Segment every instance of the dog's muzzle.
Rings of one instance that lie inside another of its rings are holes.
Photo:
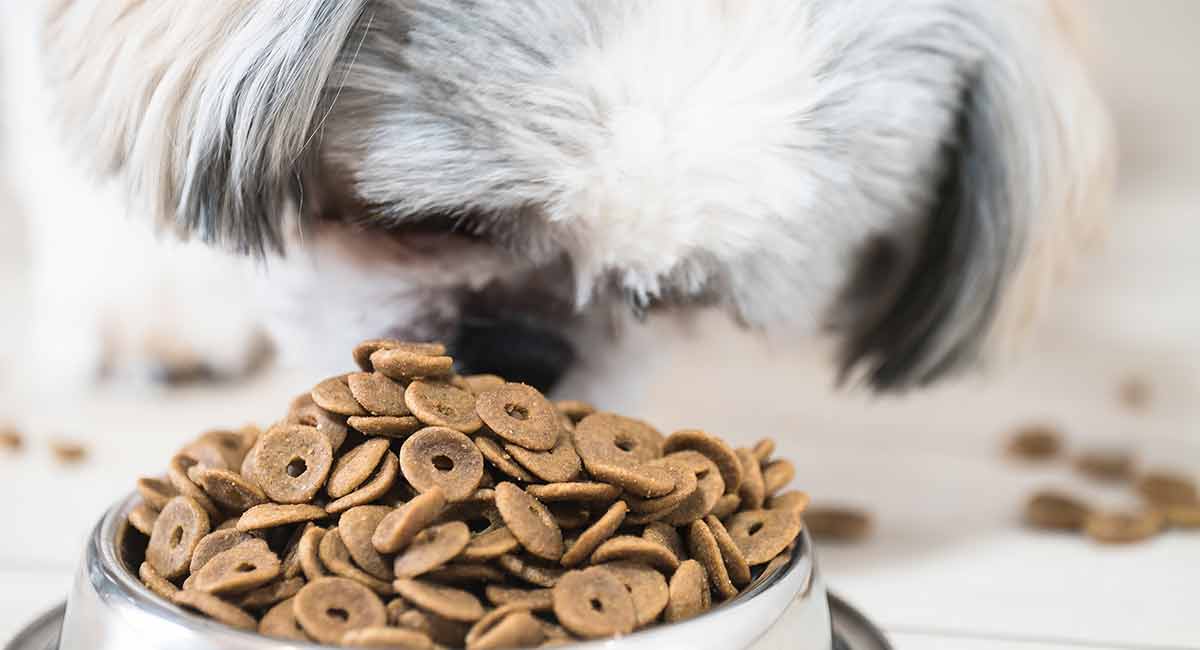
[[[457,371],[462,374],[494,373],[510,381],[525,383],[544,392],[551,391],[572,364],[576,356],[573,345],[561,334],[547,326],[531,321],[508,318],[469,318],[462,321],[450,345],[449,353],[454,357]]]

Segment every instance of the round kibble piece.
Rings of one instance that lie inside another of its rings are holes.
[[[760,440],[753,446],[752,451],[753,455],[758,461],[760,465],[767,463],[774,452],[776,447],[775,442],[771,439],[765,438]]]
[[[219,509],[201,488],[194,483],[187,475],[187,471],[198,463],[195,460],[182,454],[178,454],[170,460],[167,471],[169,481],[178,490],[180,495],[189,497],[196,501],[212,517],[217,517],[221,514]]]
[[[392,339],[369,339],[358,344],[352,351],[352,355],[356,363],[363,371],[371,372],[374,368],[370,358],[376,351],[388,349],[396,349],[405,350],[412,353],[430,356],[441,356],[446,354],[446,347],[440,343],[408,342]]]
[[[591,555],[591,560],[593,564],[622,560],[634,561],[649,565],[668,573],[672,572],[678,567],[678,560],[672,551],[661,545],[643,538],[629,535],[621,535],[607,540],[598,547]]]
[[[257,623],[253,617],[238,607],[229,603],[214,595],[196,590],[185,589],[175,593],[171,599],[174,604],[199,612],[217,621],[236,628],[253,631],[257,629]]]
[[[199,542],[193,552],[189,567],[189,573],[195,574],[210,560],[219,553],[233,548],[245,542],[257,539],[253,534],[232,529],[215,530],[204,536]]]
[[[158,478],[142,478],[137,481],[137,490],[145,503],[155,510],[161,510],[171,498],[179,495],[179,491],[168,481]]]
[[[404,441],[400,454],[401,471],[409,483],[419,492],[424,492],[436,486],[441,488],[447,501],[454,502],[469,498],[479,487],[483,474],[483,459],[479,450],[469,438],[459,431],[442,427],[427,427]]]
[[[384,518],[392,512],[392,508],[378,505],[366,505],[353,508],[342,514],[338,523],[338,534],[356,565],[380,580],[390,580],[394,577],[391,567],[373,545],[373,535]]]
[[[393,379],[400,381],[409,381],[419,378],[445,377],[451,373],[453,362],[451,358],[443,355],[434,355],[411,349],[394,348],[380,350],[371,354],[370,361],[375,370]]]
[[[811,500],[810,496],[804,492],[796,490],[789,490],[775,495],[768,499],[765,504],[768,509],[782,509],[789,510],[798,514],[804,514]]]
[[[743,472],[743,480],[737,492],[742,504],[748,509],[761,509],[765,499],[765,484],[759,461],[752,451],[744,449],[739,449],[735,452],[742,466]]]
[[[1025,512],[1025,520],[1032,525],[1041,528],[1061,530],[1081,530],[1084,526],[1090,510],[1085,503],[1080,500],[1065,494],[1047,491],[1035,494],[1026,505]]]
[[[417,534],[437,519],[444,509],[446,504],[445,494],[438,486],[433,486],[407,503],[390,512],[379,522],[372,536],[372,543],[377,551],[384,553],[395,553],[406,547]]]
[[[705,594],[710,591],[704,567],[697,560],[685,560],[674,573],[669,583],[669,596],[664,618],[668,622],[678,622],[697,616],[707,609]]]
[[[733,540],[724,526],[717,517],[709,515],[704,520],[715,540],[719,549],[730,579],[735,586],[743,587],[750,583],[752,578],[750,568],[741,550]]]
[[[328,438],[314,428],[299,426],[290,426],[269,431],[262,436],[255,452],[251,477],[268,497],[277,503],[298,504],[307,503],[313,498],[325,483],[333,465],[333,449]]]
[[[870,533],[871,525],[871,518],[868,513],[857,509],[845,507],[821,507],[805,509],[802,516],[804,525],[814,537],[825,541],[840,542],[854,542],[862,540]]]
[[[427,528],[419,532],[403,552],[396,556],[394,563],[394,575],[398,578],[413,578],[440,567],[456,557],[466,548],[471,539],[471,534],[466,524],[460,521],[455,521]]]
[[[527,589],[497,585],[487,585],[484,590],[488,600],[495,606],[514,605],[533,611],[548,611],[552,609],[552,590],[544,588],[540,589]]]
[[[469,650],[498,650],[512,648],[536,647],[544,640],[545,636],[540,624],[529,612],[520,610],[506,610],[502,608],[491,613],[492,619],[486,617],[478,622],[467,635],[465,647]]]
[[[554,404],[558,411],[570,419],[573,423],[577,423],[587,416],[596,412],[597,410],[593,405],[587,402],[578,400],[560,400]]]
[[[350,630],[343,635],[339,644],[344,647],[387,648],[402,648],[406,650],[432,650],[436,647],[433,641],[427,635],[415,630],[393,627],[379,626]]]
[[[1174,504],[1163,507],[1163,511],[1167,523],[1171,526],[1178,528],[1191,529],[1200,528],[1200,503],[1192,503],[1188,504]]]
[[[264,586],[246,593],[239,600],[238,605],[245,609],[261,610],[275,605],[294,596],[307,583],[303,577],[292,577],[273,581]]]
[[[563,482],[559,483],[529,485],[525,490],[543,502],[588,502],[611,503],[620,495],[621,491],[619,487],[599,482]]]
[[[476,374],[464,376],[461,378],[469,391],[476,395],[503,387],[507,382],[500,376],[493,374]]]
[[[236,528],[241,531],[249,531],[258,530],[322,519],[327,516],[325,510],[318,506],[307,504],[263,504],[249,509],[239,518]]]
[[[267,497],[258,487],[235,472],[223,469],[212,469],[196,466],[189,469],[189,478],[203,489],[212,500],[230,510],[236,512],[242,512],[252,507],[267,502]]]
[[[221,552],[213,557],[191,576],[193,588],[222,596],[243,593],[264,585],[281,575],[281,561],[268,547],[266,542],[260,539],[253,539]]]
[[[502,556],[496,560],[497,565],[509,574],[536,586],[548,588],[554,587],[558,583],[564,572],[562,568],[513,554]]]
[[[310,640],[308,636],[298,622],[294,613],[294,598],[288,598],[275,605],[263,616],[258,625],[258,632],[263,635],[272,637],[306,642]]]
[[[628,589],[633,599],[637,616],[637,627],[644,627],[653,623],[667,606],[669,598],[668,583],[661,572],[642,563],[619,561],[600,565],[614,574]]]
[[[736,493],[743,479],[742,464],[734,450],[723,440],[716,436],[700,430],[682,430],[671,434],[663,444],[663,453],[668,454],[685,450],[694,450],[704,455],[716,465],[724,483],[726,493]]]
[[[140,503],[129,512],[127,519],[128,523],[140,532],[148,536],[152,534],[154,525],[158,517],[158,512],[145,503]]]
[[[305,585],[294,598],[293,605],[295,618],[306,633],[320,643],[331,644],[337,643],[347,631],[360,628],[387,625],[387,613],[381,600],[373,591],[354,581],[338,577],[330,577],[316,580]]]
[[[363,484],[373,472],[389,448],[389,441],[384,438],[373,438],[366,441],[342,455],[335,463],[326,483],[326,493],[335,499],[347,495]]]
[[[145,586],[160,597],[165,598],[169,600],[179,590],[174,584],[164,578],[147,562],[143,562],[139,567],[139,577]]]
[[[404,438],[421,429],[425,425],[413,416],[353,416],[347,419],[347,424],[364,435],[394,438]]]
[[[520,543],[506,526],[487,530],[474,536],[463,550],[460,557],[464,560],[477,561],[487,561],[515,551],[520,547]]]
[[[372,415],[381,416],[408,416],[411,412],[404,401],[405,387],[379,372],[368,373],[364,372],[350,374],[347,378],[347,384],[355,400]]]
[[[1022,460],[1035,461],[1047,460],[1058,455],[1063,446],[1061,433],[1046,425],[1029,425],[1016,432],[1008,443],[1008,450],[1009,454]]]
[[[679,451],[666,457],[667,463],[676,464],[694,473],[697,481],[697,488],[688,498],[666,515],[664,521],[671,525],[682,526],[702,518],[711,512],[716,503],[725,492],[724,482],[715,464],[705,456],[691,450]]]
[[[329,412],[344,416],[367,415],[368,413],[355,399],[348,385],[346,377],[339,376],[327,379],[321,382],[312,390],[311,395],[313,402],[319,407]]]
[[[326,513],[335,514],[357,506],[367,504],[385,495],[395,484],[399,471],[399,462],[397,456],[389,450],[384,456],[373,476],[357,489],[349,494],[325,505]]]
[[[632,467],[662,457],[663,441],[661,434],[642,421],[613,414],[600,412],[589,415],[579,422],[573,436],[576,450],[590,472],[593,465],[609,465],[614,464],[626,467]]]
[[[393,591],[391,584],[375,577],[363,570],[353,563],[352,558],[341,537],[339,529],[333,528],[323,535],[318,550],[318,554],[321,562],[330,573],[352,580],[366,587],[379,594],[390,595]]]
[[[496,485],[496,506],[508,528],[526,550],[537,557],[553,561],[559,560],[563,553],[563,542],[561,529],[543,504],[515,485],[507,482]]]
[[[1164,523],[1164,515],[1156,510],[1144,510],[1137,512],[1095,512],[1088,515],[1083,532],[1098,542],[1112,544],[1134,543],[1148,539],[1162,531]]]
[[[571,481],[578,477],[582,470],[582,465],[571,440],[571,434],[565,430],[560,430],[557,442],[551,450],[539,452],[525,449],[516,444],[505,444],[505,449],[519,464],[539,478],[550,483]]]
[[[146,551],[146,559],[159,574],[166,579],[171,580],[184,575],[190,566],[191,557],[198,543],[210,530],[210,522],[208,514],[197,502],[189,497],[179,496],[171,499],[159,514],[155,522]]]
[[[597,461],[586,467],[593,478],[619,487],[634,496],[648,498],[668,495],[675,487],[674,474],[666,468],[646,463],[631,466],[603,461]]]
[[[512,455],[492,439],[479,435],[474,441],[484,458],[497,469],[510,477],[522,482],[528,483],[537,480],[532,474],[516,462]]]
[[[329,575],[319,557],[320,544],[327,530],[314,526],[305,530],[301,537],[297,551],[302,572],[308,581],[313,581]]]
[[[645,527],[642,535],[644,539],[660,544],[669,550],[681,562],[688,558],[685,546],[679,533],[674,526],[660,522],[652,522]]]
[[[730,494],[725,494],[719,498],[710,511],[710,515],[720,519],[724,519],[740,509],[741,505],[741,499],[738,495]]]
[[[792,512],[784,510],[755,510],[739,512],[729,519],[727,528],[730,536],[743,553],[746,562],[752,566],[768,562],[795,540],[801,529],[801,519]]]
[[[547,451],[556,446],[561,427],[558,413],[550,402],[537,390],[524,384],[509,383],[497,389],[486,391],[478,395],[475,406],[477,414],[498,437],[532,451]]]
[[[347,433],[345,418],[322,409],[314,404],[308,404],[290,413],[280,424],[284,426],[304,426],[314,428],[322,435],[328,439],[333,450],[338,450],[345,440]]]
[[[413,381],[407,388],[405,392],[406,403],[414,416],[426,425],[453,429],[465,433],[473,433],[481,428],[482,422],[475,411],[475,398],[468,392],[449,384],[423,381]]]
[[[703,521],[694,521],[688,529],[688,541],[690,554],[703,565],[709,579],[722,599],[729,599],[737,595],[737,589],[732,583],[715,539],[711,531]]]
[[[643,466],[658,467],[667,470],[673,477],[674,487],[672,491],[663,496],[652,498],[643,498],[628,494],[624,499],[629,506],[630,510],[636,513],[666,513],[675,509],[695,493],[698,488],[698,483],[696,474],[677,463],[672,463],[666,459],[658,459],[647,463]]]
[[[1141,476],[1137,479],[1136,486],[1138,493],[1150,503],[1160,506],[1193,503],[1198,501],[1196,483],[1186,476],[1164,471],[1152,471]]]
[[[764,484],[764,490],[766,495],[773,495],[781,490],[789,484],[795,476],[795,469],[794,464],[787,460],[780,459],[771,462],[762,469],[762,473]]]
[[[1133,476],[1136,462],[1134,455],[1126,451],[1117,449],[1094,449],[1083,451],[1076,457],[1074,465],[1078,472],[1092,479],[1102,481],[1124,481]]]
[[[570,568],[578,566],[590,558],[597,548],[612,537],[622,524],[628,511],[628,506],[623,502],[618,502],[613,504],[603,516],[581,533],[575,541],[564,553],[561,559],[563,566]]]
[[[444,584],[477,584],[493,582],[504,582],[506,575],[499,570],[487,564],[454,562],[431,570],[424,574],[421,578],[434,582]]]
[[[411,579],[397,579],[394,585],[397,592],[416,607],[450,620],[469,623],[479,620],[485,613],[482,605],[476,597],[470,593],[462,590]]]
[[[586,638],[602,638],[631,633],[637,624],[637,616],[633,599],[625,585],[610,571],[601,567],[592,567],[587,569],[571,571],[563,575],[553,590],[553,609],[559,623],[576,635]]]

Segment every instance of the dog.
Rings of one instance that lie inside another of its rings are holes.
[[[131,0],[53,0],[8,6],[4,83],[7,167],[30,221],[35,262],[37,380],[49,386],[89,382],[102,371],[157,377],[174,365],[200,363],[223,377],[251,370],[264,328],[283,357],[331,371],[347,365],[346,350],[360,339],[383,336],[449,342],[462,372],[495,372],[547,389],[595,355],[613,355],[635,319],[720,309],[745,327],[796,338],[823,333],[837,344],[836,376],[883,393],[918,388],[972,366],[1029,322],[1057,278],[1101,225],[1115,161],[1109,117],[1087,74],[1077,9],[1064,0],[222,0],[160,3]]]

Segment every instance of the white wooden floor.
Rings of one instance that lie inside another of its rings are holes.
[[[1200,533],[1170,533],[1147,544],[1121,548],[1102,547],[1073,537],[1033,532],[1020,527],[1017,514],[1025,494],[1042,485],[1075,486],[1079,480],[1064,468],[1031,468],[1007,462],[998,450],[1012,426],[1034,418],[1059,424],[1077,444],[1121,444],[1137,450],[1149,464],[1178,468],[1200,478],[1200,257],[1195,250],[1200,237],[1200,92],[1192,81],[1200,46],[1192,34],[1200,20],[1200,2],[1106,0],[1086,3],[1098,13],[1097,37],[1105,91],[1115,98],[1124,129],[1125,171],[1112,238],[1106,250],[1086,263],[1078,282],[1063,293],[1022,359],[986,375],[901,401],[832,392],[823,350],[751,341],[720,322],[706,322],[692,338],[673,332],[662,344],[661,362],[646,366],[652,388],[643,398],[619,404],[666,428],[693,424],[742,441],[773,435],[799,468],[796,484],[822,501],[841,501],[869,507],[877,516],[877,532],[863,545],[821,548],[819,560],[830,584],[882,626],[901,650],[1200,649]],[[22,423],[31,439],[23,454],[0,454],[0,617],[0,642],[33,616],[63,598],[86,533],[104,507],[132,487],[132,476],[158,471],[181,439],[205,428],[274,418],[288,398],[314,378],[275,372],[245,386],[149,396],[111,393],[53,403],[32,403],[12,354],[24,336],[25,278],[18,223],[0,218],[0,375],[0,418]],[[43,443],[52,435],[86,436],[94,450],[86,464],[66,468],[53,463]],[[1146,412],[1134,413],[1119,405],[1116,387],[1128,375],[1144,378],[1153,395]],[[1098,500],[1118,505],[1129,498],[1118,490],[1081,487]]]

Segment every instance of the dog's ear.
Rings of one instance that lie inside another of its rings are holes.
[[[65,130],[82,156],[96,161],[101,172],[121,177],[137,207],[151,210],[168,228],[243,252],[259,253],[282,246],[281,225],[303,199],[301,182],[315,162],[314,147],[322,116],[336,88],[335,71],[366,5],[366,0],[302,0],[289,2],[182,2],[156,3],[59,2],[47,16],[43,47],[52,96],[63,116]]]
[[[842,349],[843,377],[863,379],[876,390],[892,391],[924,385],[968,364],[1027,325],[1064,265],[1097,228],[1113,172],[1112,136],[1108,116],[1085,75],[1080,52],[1064,13],[1037,15],[1009,9],[987,16],[962,14],[959,29],[979,56],[964,69],[960,111],[953,138],[947,145],[944,177],[905,280],[893,286],[865,317],[849,325]],[[869,260],[859,276],[872,274]]]

